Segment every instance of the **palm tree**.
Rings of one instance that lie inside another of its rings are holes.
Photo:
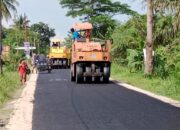
[[[172,22],[173,28],[171,29],[175,32],[173,33],[177,33],[177,32],[180,28],[180,1],[178,0],[170,0],[172,1],[164,0],[154,0],[153,5],[155,9],[155,12],[157,12],[157,11],[164,15],[165,16],[172,16],[173,20]]]
[[[151,75],[153,70],[153,21],[154,23],[153,18],[153,0],[147,0],[147,38],[145,46],[146,50],[145,66],[145,70],[144,71],[145,75]]]
[[[145,65],[145,69],[144,71],[145,75],[151,75],[153,70],[153,33],[154,17],[154,13],[161,11],[163,14],[167,15],[169,13],[174,16],[174,20],[175,18],[173,25],[174,32],[177,32],[180,28],[180,4],[179,0],[170,0],[172,1],[164,0],[146,0],[147,4],[147,39],[145,47],[146,47],[146,56]]]
[[[10,10],[16,12],[16,7],[14,6],[19,4],[18,3],[16,0],[0,0],[0,45],[2,48],[2,20],[4,17],[7,21],[10,17],[11,19],[11,14]],[[2,68],[2,63],[1,54],[0,57],[0,73],[2,74],[3,73]]]
[[[19,16],[13,20],[14,22],[14,23],[13,27],[17,28],[21,30],[26,30],[24,29],[29,28],[29,24],[30,20],[28,20],[28,16],[27,18],[26,14],[22,15]]]
[[[14,23],[13,27],[20,30],[24,31],[24,36],[25,34],[24,39],[26,42],[27,40],[27,29],[31,28],[29,26],[30,19],[29,21],[28,18],[24,13],[24,15],[20,15],[20,16],[14,19]]]

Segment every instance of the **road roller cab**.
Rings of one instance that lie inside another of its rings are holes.
[[[63,45],[63,41],[59,39],[52,39],[51,42],[50,46],[50,50],[48,56],[51,62],[53,68],[68,68],[66,67],[70,66],[70,49],[69,49],[65,46]]]
[[[92,38],[91,37],[91,32],[93,28],[92,24],[90,23],[77,23],[72,27],[80,33],[81,37],[74,41],[72,45],[71,72],[71,79],[72,81],[76,81],[76,83],[98,81],[109,83],[111,61],[111,57],[110,53],[111,47],[112,42],[109,40],[101,42],[103,41],[92,40],[94,39]]]

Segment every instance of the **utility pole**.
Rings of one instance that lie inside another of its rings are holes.
[[[2,70],[3,65],[2,56],[2,52],[3,48],[2,43],[2,12],[0,12],[0,73],[2,76],[3,72],[3,68]]]
[[[2,67],[3,67],[2,54],[3,47],[2,46],[2,42],[0,42],[0,74],[2,75],[3,74],[3,70]]]
[[[40,53],[39,46],[40,43],[38,42],[37,46],[38,44],[38,55]]]

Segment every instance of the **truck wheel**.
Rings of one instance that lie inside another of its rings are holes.
[[[67,60],[65,59],[66,60],[62,60],[62,67],[66,69],[67,65]]]
[[[105,77],[109,77],[110,75],[110,68],[109,67],[105,67],[104,66],[103,71]]]
[[[103,77],[103,82],[105,83],[109,83],[109,77]]]
[[[83,80],[83,75],[82,77],[83,71],[82,67],[78,64],[76,64],[76,83],[81,83]]]
[[[68,59],[66,59],[66,70],[68,67]]]
[[[92,81],[92,77],[91,76],[87,76],[83,78],[85,80],[82,80],[86,83],[91,83]]]
[[[81,83],[82,81],[81,82],[81,77],[78,75],[76,75],[76,83]]]
[[[75,81],[75,79],[72,74],[72,71],[70,74],[71,81]]]
[[[95,76],[95,81],[96,83],[100,83],[101,80],[99,76],[97,76],[96,78]]]
[[[70,68],[71,62],[69,58],[68,61],[68,68]]]
[[[51,71],[52,70],[48,69],[48,73],[51,73]]]

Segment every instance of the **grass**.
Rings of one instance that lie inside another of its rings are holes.
[[[17,72],[4,72],[4,75],[0,77],[0,105],[2,105],[4,103],[9,99],[10,99],[17,88],[21,86],[20,85],[19,76]]]
[[[164,80],[160,78],[156,77],[149,78],[145,78],[142,72],[134,72],[133,74],[131,71],[130,73],[128,68],[120,66],[116,64],[112,64],[111,77],[116,80],[122,81],[140,88],[145,90],[150,91],[157,94],[169,97],[173,99],[180,100],[180,85],[178,81],[172,77],[170,77]]]

